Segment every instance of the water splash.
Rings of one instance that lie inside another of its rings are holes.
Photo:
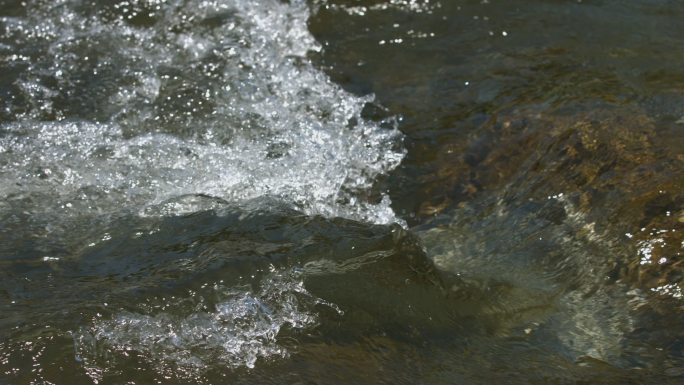
[[[64,0],[27,2],[12,16],[0,17],[0,69],[4,94],[0,107],[0,194],[6,198],[0,205],[0,219],[18,257],[52,263],[56,270],[98,242],[111,240],[112,227],[122,218],[175,216],[246,202],[277,202],[310,215],[347,218],[374,223],[401,222],[391,209],[389,197],[375,190],[376,180],[399,165],[405,153],[394,118],[373,121],[364,118],[363,112],[374,97],[354,95],[342,89],[310,61],[308,54],[322,49],[307,29],[309,9],[305,1],[252,0],[120,0]],[[160,371],[173,373],[176,367],[190,375],[211,366],[252,367],[259,358],[285,356],[287,352],[276,339],[283,328],[302,329],[315,325],[316,318],[311,306],[317,303],[294,277],[273,275],[256,290],[234,286],[219,287],[213,293],[222,299],[212,304],[163,301],[167,310],[130,308],[97,320],[74,335],[77,354],[88,374],[97,381],[127,355],[141,356]],[[36,237],[49,240],[30,250]]]
[[[243,366],[253,369],[258,359],[288,356],[288,351],[279,341],[279,334],[283,328],[299,330],[314,326],[318,320],[312,309],[316,304],[323,304],[339,311],[335,306],[313,296],[304,287],[299,273],[274,271],[261,281],[259,290],[253,291],[248,287],[227,287],[223,284],[205,285],[203,290],[184,298],[169,297],[150,301],[139,312],[121,311],[109,318],[97,318],[90,327],[84,328],[74,335],[77,357],[91,373],[98,373],[99,378],[116,365],[116,361],[137,355],[154,367],[158,372],[195,378],[212,367],[236,368]]]
[[[16,54],[4,58],[3,67],[15,70],[14,93],[2,105],[10,123],[0,126],[0,158],[3,195],[31,201],[35,216],[63,216],[65,212],[108,214],[126,210],[140,212],[178,196],[204,194],[236,203],[262,196],[272,196],[308,214],[344,217],[378,223],[398,222],[385,195],[370,193],[378,176],[396,168],[404,155],[399,134],[391,118],[383,122],[366,121],[360,114],[373,97],[358,97],[343,90],[309,62],[307,53],[321,48],[305,27],[309,12],[305,2],[251,1],[122,1],[97,7],[95,1],[39,3],[29,6],[25,18],[3,18],[5,28],[0,38]]]

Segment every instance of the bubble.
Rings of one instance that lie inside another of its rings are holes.
[[[304,1],[191,1],[180,3],[152,1],[124,1],[102,4],[94,0],[80,6],[70,2],[39,2],[0,39],[31,60],[29,66],[17,74],[18,94],[27,101],[14,109],[11,120],[0,127],[0,163],[4,164],[0,189],[3,194],[30,197],[34,215],[63,218],[73,215],[102,215],[124,211],[148,215],[159,205],[182,196],[201,195],[236,203],[262,196],[274,197],[307,214],[349,218],[376,223],[402,222],[391,211],[389,197],[372,192],[377,177],[394,169],[404,157],[400,134],[392,117],[378,123],[362,119],[361,111],[374,97],[352,95],[335,84],[307,58],[308,53],[321,49],[305,26],[310,11]],[[169,204],[157,214],[174,215],[174,205]],[[190,206],[178,204],[177,214],[187,213]],[[70,213],[53,214],[61,206],[70,207]]]
[[[155,300],[151,311],[141,312],[120,311],[110,318],[98,318],[89,326],[74,334],[77,358],[88,368],[96,369],[100,372],[114,366],[115,361],[137,353],[161,373],[197,377],[212,366],[235,368],[244,366],[252,369],[260,358],[288,356],[288,350],[279,343],[279,332],[284,328],[299,330],[314,326],[317,322],[316,316],[308,309],[317,304],[330,305],[314,297],[305,290],[298,274],[285,271],[275,271],[263,279],[260,290],[254,292],[248,288],[228,287],[219,284],[205,285],[203,293],[194,293],[189,299],[165,298]],[[204,297],[219,297],[215,304],[210,305],[205,302]]]

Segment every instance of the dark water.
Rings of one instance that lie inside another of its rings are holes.
[[[15,384],[351,384],[679,384],[684,382],[684,259],[684,3],[673,1],[295,1],[260,0],[0,1],[0,383]]]

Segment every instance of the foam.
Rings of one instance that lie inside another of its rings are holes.
[[[265,197],[310,215],[347,218],[379,224],[399,222],[386,195],[373,191],[377,178],[397,167],[405,154],[394,118],[374,122],[362,118],[362,110],[374,97],[352,95],[333,83],[307,56],[321,48],[306,28],[309,11],[306,1],[250,0],[190,0],[181,2],[160,0],[104,2],[98,0],[78,1],[35,1],[26,5],[25,16],[1,18],[0,67],[14,78],[0,109],[5,121],[0,127],[0,194],[8,199],[0,207],[0,215],[16,239],[45,236],[69,245],[62,250],[82,250],[110,237],[110,228],[117,218],[183,215]],[[97,380],[113,365],[101,356],[138,354],[163,371],[178,367],[190,374],[215,364],[231,367],[254,366],[257,359],[288,354],[276,338],[284,326],[300,330],[316,323],[311,307],[318,301],[306,293],[297,278],[272,276],[262,283],[260,291],[228,286],[214,290],[224,298],[213,307],[175,307],[172,300],[165,305],[174,311],[127,309],[99,318],[75,334],[76,352],[88,374]]]
[[[249,288],[229,287],[216,283],[199,293],[194,292],[184,299],[172,297],[153,300],[147,304],[148,312],[120,312],[110,319],[97,318],[90,327],[83,328],[75,334],[77,358],[87,368],[101,370],[88,370],[89,373],[98,373],[100,377],[120,359],[135,354],[139,355],[159,372],[177,376],[198,378],[209,368],[217,366],[231,368],[244,367],[253,368],[259,358],[287,357],[288,351],[278,342],[280,330],[286,327],[295,331],[314,326],[317,322],[316,315],[309,309],[318,304],[335,307],[316,298],[306,291],[298,273],[285,271],[273,271],[260,282],[260,289],[255,292]],[[214,304],[206,304],[205,297],[219,298]]]
[[[96,193],[98,213],[127,210],[145,214],[147,208],[186,194],[205,194],[235,203],[263,196],[275,197],[308,214],[350,218],[377,223],[398,222],[385,195],[372,201],[365,198],[378,176],[395,168],[403,157],[399,132],[361,118],[361,111],[373,96],[358,97],[344,91],[307,60],[306,53],[321,49],[306,28],[308,9],[304,2],[234,1],[191,1],[180,4],[146,1],[120,3],[93,16],[66,3],[42,4],[26,18],[13,21],[23,47],[34,41],[44,51],[17,80],[31,107],[15,115],[17,121],[1,126],[0,163],[7,165],[1,175],[2,194],[48,195],[35,206],[51,212],[69,204],[74,208],[84,188]],[[128,24],[128,18],[146,13],[155,15],[151,26],[139,27]]]

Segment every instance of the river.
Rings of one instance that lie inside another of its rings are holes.
[[[0,384],[680,384],[684,379],[684,234],[684,3],[665,0],[578,0],[574,1],[426,0],[0,0]]]

